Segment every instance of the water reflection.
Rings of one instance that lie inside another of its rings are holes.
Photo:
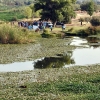
[[[89,45],[87,45],[88,41],[84,38],[77,37],[73,37],[71,41],[70,45],[79,46],[89,47]]]
[[[34,68],[40,68],[38,69],[45,68],[60,68],[66,65],[67,63],[67,65],[74,64],[75,63],[73,58],[70,57],[73,56],[69,53],[62,55],[57,55],[60,57],[45,57],[43,60],[35,62],[34,64]]]
[[[98,48],[100,45],[100,38],[96,37],[92,36],[94,37],[88,37],[85,39],[89,42],[87,43],[90,43],[90,47]]]
[[[100,42],[100,38],[96,37],[87,37],[86,40],[90,43],[96,43]]]
[[[100,38],[95,36],[88,36],[90,37],[83,38],[77,37],[73,37],[70,43],[70,45],[78,46],[91,47],[98,48],[100,45]]]

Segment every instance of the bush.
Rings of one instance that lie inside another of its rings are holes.
[[[88,30],[80,30],[77,35],[80,36],[85,37],[89,35],[90,34],[86,31]]]
[[[90,23],[91,18],[90,17],[86,17],[85,16],[84,21],[88,23],[89,21]]]
[[[98,17],[93,17],[90,22],[92,26],[99,26],[100,24],[100,18]]]
[[[60,38],[64,38],[65,36],[66,35],[62,33],[58,33],[57,35],[56,33],[56,37]]]
[[[49,33],[49,31],[48,30],[44,30],[42,34],[40,35],[44,38],[50,38],[54,37],[54,35]]]
[[[89,36],[87,35],[97,35],[100,31],[100,29],[97,27],[95,27],[91,26],[93,27],[88,27],[88,28],[84,30],[80,30],[79,34],[81,35],[81,34]]]
[[[61,38],[62,36],[62,34],[58,33],[60,34],[56,34],[56,37]]]
[[[1,25],[0,28],[0,42],[6,44],[4,43],[8,43],[13,44],[11,43],[15,44],[22,43],[32,42],[34,40],[30,40],[29,35],[32,35],[34,33],[29,34],[28,31],[23,31],[24,29],[17,28],[15,27],[10,27],[12,26],[5,24],[7,25]]]
[[[17,21],[17,17],[14,17],[10,20],[13,21]]]

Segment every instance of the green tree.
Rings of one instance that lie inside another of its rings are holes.
[[[32,9],[30,7],[26,7],[25,10],[25,14],[26,18],[31,18],[32,16]]]
[[[75,17],[75,13],[73,9],[73,4],[74,4],[76,0],[37,0],[37,1],[34,6],[35,7],[35,11],[42,9],[40,10],[42,10],[41,13],[41,19],[46,20],[51,20],[54,24],[58,21],[65,21],[66,23],[70,22],[71,18],[74,17]]]
[[[100,26],[100,20],[99,16],[97,16],[99,17],[96,16],[92,17],[92,18],[90,22],[92,26]]]
[[[96,11],[97,7],[95,3],[91,0],[91,1],[86,2],[80,5],[80,7],[82,11],[86,11],[90,16],[92,16],[94,11]]]
[[[30,7],[32,11],[32,16],[33,18],[40,17],[40,14],[41,10],[39,10],[35,12],[34,4],[32,4],[28,7]]]
[[[79,23],[80,21],[82,26],[83,24],[82,23],[84,22],[84,18],[80,18],[79,21]]]
[[[93,15],[94,9],[94,2],[92,1],[88,3],[87,13],[91,16]]]
[[[85,16],[84,21],[88,23],[89,21],[90,23],[91,18],[90,17],[86,17]]]

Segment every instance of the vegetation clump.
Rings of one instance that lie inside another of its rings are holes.
[[[26,29],[21,28],[20,30],[20,28],[9,25],[5,24],[7,25],[3,25],[3,23],[0,27],[0,42],[4,44],[10,43],[13,44],[24,43],[33,42],[34,41],[34,37],[32,40],[33,34],[34,33],[31,33]]]
[[[91,20],[90,22],[92,26],[99,26],[100,24],[100,18],[96,16],[94,16]]]
[[[48,30],[47,31],[46,29],[42,31],[44,32],[40,35],[44,38],[50,38],[54,37],[54,34],[50,34]]]
[[[88,35],[86,36],[91,35],[98,35],[100,32],[100,26],[96,27],[92,26],[89,27],[84,30],[81,30],[80,33],[83,33]]]

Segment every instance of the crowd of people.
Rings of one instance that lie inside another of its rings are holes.
[[[51,29],[52,32],[52,29],[53,25],[51,21],[47,22],[49,21],[35,21],[37,20],[30,22],[26,21],[22,21],[18,22],[18,26],[20,27],[24,27],[30,29],[28,30],[32,30],[32,29],[36,31],[36,30],[40,30],[41,31],[46,28],[47,28],[47,27]]]
[[[53,29],[53,25],[51,21],[41,21],[37,20],[39,21],[36,20],[34,21],[19,21],[18,24],[19,27],[24,27],[30,30],[38,31],[42,31],[46,28],[50,28],[51,32]],[[61,23],[62,31],[65,30],[66,27],[65,24]]]

